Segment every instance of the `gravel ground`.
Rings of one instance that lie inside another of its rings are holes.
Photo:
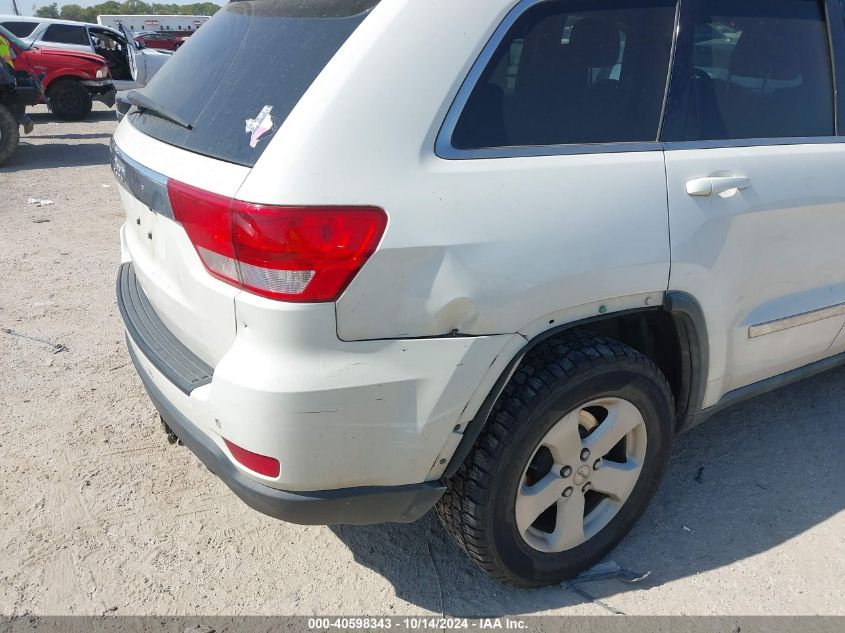
[[[184,448],[169,445],[127,355],[114,294],[121,209],[109,166],[108,140],[115,127],[113,112],[98,110],[83,124],[58,123],[42,110],[35,115],[37,126],[11,163],[0,170],[0,328],[67,346],[58,353],[41,341],[0,333],[0,614],[391,614],[444,613],[448,615],[601,614],[611,609],[630,614],[845,614],[845,398],[842,388],[845,370],[838,370],[733,408],[677,440],[668,476],[649,510],[630,536],[610,557],[623,568],[652,574],[636,585],[614,580],[582,584],[578,592],[558,587],[526,592],[501,586],[481,573],[450,543],[431,514],[415,524],[365,527],[301,527],[278,522],[248,509]],[[38,208],[29,198],[50,199],[54,204]]]

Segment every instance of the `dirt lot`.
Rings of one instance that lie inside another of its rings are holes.
[[[100,110],[85,124],[58,123],[42,110],[34,135],[25,139],[13,162],[0,170],[0,328],[67,346],[58,353],[42,342],[0,331],[0,614],[254,614],[405,614],[431,612],[449,615],[599,614],[611,609],[631,614],[845,614],[845,417],[844,370],[836,371],[737,407],[677,440],[668,477],[644,519],[611,558],[625,568],[652,574],[634,586],[614,580],[583,584],[577,592],[559,586],[530,592],[506,588],[483,576],[447,539],[432,515],[412,525],[328,528],[291,526],[262,516],[243,505],[184,448],[169,445],[128,359],[114,295],[121,210],[108,162],[108,143],[115,126],[114,113]],[[29,198],[50,199],[54,204],[38,208]]]

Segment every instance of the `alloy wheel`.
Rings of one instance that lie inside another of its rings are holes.
[[[638,481],[646,455],[647,434],[643,416],[633,403],[619,398],[602,398],[588,403],[560,417],[538,445],[523,472],[515,503],[516,525],[520,535],[529,546],[541,552],[558,553],[577,547],[591,538],[607,525],[624,505]]]

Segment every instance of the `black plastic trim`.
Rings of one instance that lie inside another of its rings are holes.
[[[592,317],[558,326],[545,331],[529,341],[524,346],[509,363],[494,385],[473,419],[468,422],[461,439],[443,475],[445,479],[452,477],[469,454],[481,433],[498,398],[523,358],[535,347],[541,343],[570,329],[626,315],[661,310],[661,305],[649,308],[639,308],[609,313]]]
[[[664,297],[664,309],[673,315],[681,344],[680,348],[682,365],[682,381],[681,395],[677,404],[678,417],[676,421],[676,430],[681,431],[690,428],[696,424],[703,406],[709,374],[709,352],[706,319],[698,301],[690,294],[678,291],[668,291]]]
[[[696,421],[698,423],[725,409],[748,399],[776,390],[780,388],[830,370],[845,364],[845,353],[838,354],[752,384],[734,390],[727,393],[714,405],[703,410]]]
[[[195,389],[211,382],[214,369],[192,352],[173,335],[158,316],[146,296],[138,281],[131,263],[125,263],[120,266],[117,281],[117,301],[121,316],[129,336],[142,352],[161,373],[184,393],[189,394]]]
[[[275,489],[251,479],[232,463],[214,441],[181,413],[156,386],[141,364],[131,344],[128,352],[153,403],[164,421],[183,443],[247,505],[262,513],[288,522],[307,525],[331,525],[342,524],[361,525],[391,522],[410,523],[420,518],[434,506],[445,490],[445,486],[439,481],[388,487],[365,487],[307,492],[292,492]]]
[[[562,325],[544,332],[526,343],[525,347],[512,359],[495,384],[473,419],[469,421],[462,438],[443,475],[444,480],[452,477],[469,454],[481,433],[501,393],[525,355],[539,344],[567,330],[627,315],[660,310],[669,312],[673,315],[681,344],[681,350],[683,374],[682,395],[677,404],[678,413],[676,431],[686,430],[699,422],[708,378],[709,359],[707,329],[704,314],[697,300],[688,293],[676,291],[665,292],[662,305],[649,308],[638,308],[596,316]]]
[[[845,132],[843,125],[845,114],[845,17],[841,0],[826,0],[826,13],[830,42],[836,104],[836,134],[842,136]]]
[[[88,88],[93,100],[100,101],[109,108],[113,107],[115,102],[116,90],[113,86],[109,86],[93,87],[89,86]]]

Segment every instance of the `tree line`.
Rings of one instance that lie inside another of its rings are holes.
[[[85,7],[75,4],[64,5],[60,9],[57,2],[36,9],[35,16],[40,17],[95,23],[97,15],[109,14],[128,15],[212,15],[221,8],[218,4],[211,2],[204,2],[184,5],[172,4],[160,4],[156,3],[148,4],[140,0],[127,0],[121,3],[114,0],[107,1],[90,7]]]

